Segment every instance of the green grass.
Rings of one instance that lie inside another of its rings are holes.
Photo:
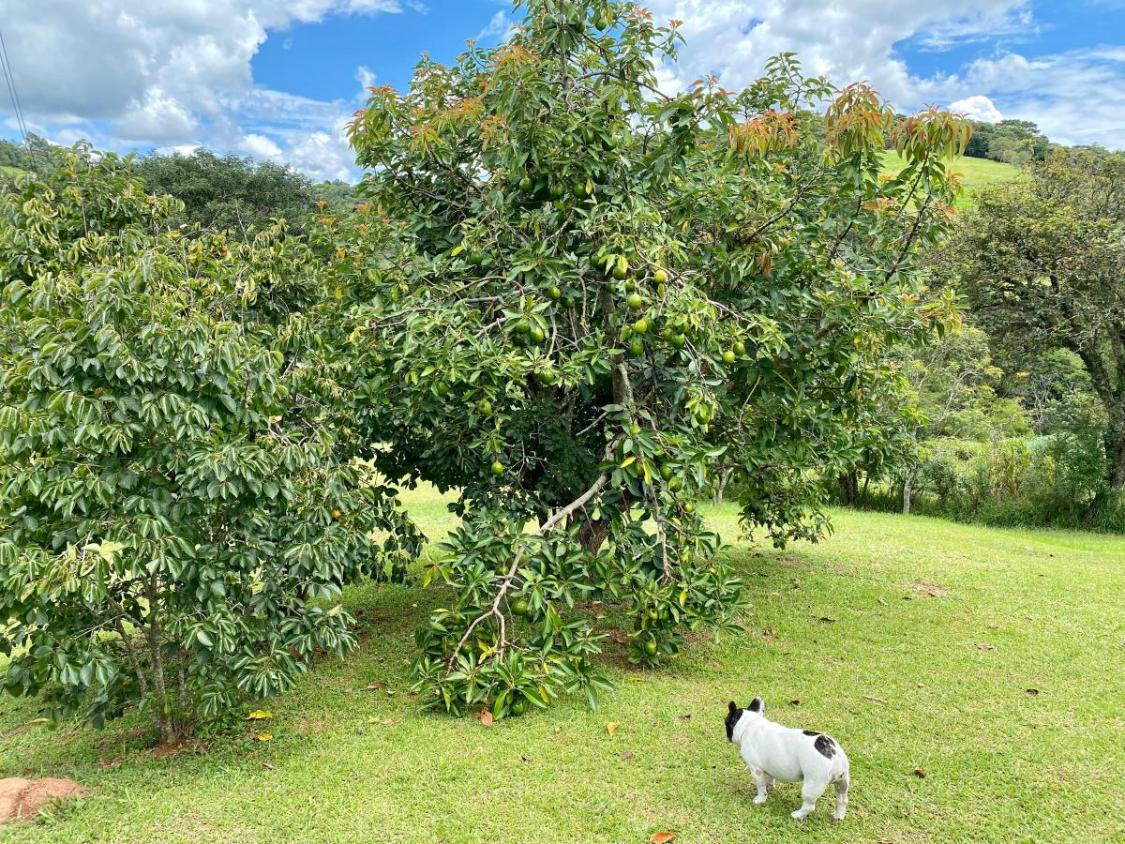
[[[2,165],[0,165],[0,177],[8,177],[15,178],[24,174],[23,170],[18,168]]]
[[[475,720],[421,715],[409,689],[410,634],[429,608],[447,597],[440,589],[373,587],[351,589],[347,603],[362,621],[361,649],[346,662],[320,662],[295,692],[270,704],[272,742],[256,742],[250,725],[238,735],[215,739],[201,752],[160,759],[145,747],[146,737],[132,720],[104,732],[36,726],[33,703],[0,701],[0,775],[70,776],[89,786],[92,796],[35,825],[0,828],[0,842],[646,842],[656,830],[676,830],[679,842],[899,842],[1120,841],[1125,743],[1120,666],[1125,642],[1125,539],[1082,534],[988,529],[917,517],[840,511],[830,540],[780,551],[759,544],[736,544],[725,552],[746,581],[752,605],[744,636],[700,639],[669,667],[656,673],[632,670],[616,647],[604,659],[619,687],[596,713],[572,699],[549,711],[484,727]],[[852,803],[847,821],[834,827],[827,796],[804,826],[788,817],[800,801],[797,784],[782,785],[765,806],[753,806],[750,778],[721,727],[727,699],[763,695],[769,715],[784,723],[828,730],[845,746],[853,764]],[[436,495],[424,490],[408,494],[412,510],[433,535],[451,524]],[[736,511],[726,506],[706,509],[711,523],[730,539],[736,536]],[[933,598],[914,588],[923,579],[949,592]],[[376,679],[389,683],[388,689],[365,690]]]
[[[973,191],[995,183],[1014,180],[1020,177],[1021,171],[1013,165],[982,158],[960,156],[952,160],[948,166],[950,172],[960,174],[964,191],[954,204],[958,207],[964,207],[971,203]],[[905,167],[905,160],[893,150],[884,153],[883,168],[887,173],[895,174]]]

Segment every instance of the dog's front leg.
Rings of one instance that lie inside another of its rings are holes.
[[[768,790],[772,784],[772,777],[761,769],[752,768],[751,772],[753,780],[757,788],[757,794],[753,801],[756,804],[762,804],[768,799]]]

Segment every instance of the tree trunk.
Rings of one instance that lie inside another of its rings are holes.
[[[840,493],[841,504],[845,506],[852,506],[856,503],[858,496],[858,479],[856,471],[852,471],[838,477],[838,481]]]
[[[607,537],[610,529],[610,522],[607,518],[596,521],[587,519],[581,525],[578,532],[578,539],[584,550],[591,554],[596,554]]]
[[[1111,416],[1111,420],[1115,418],[1116,424],[1112,421],[1107,436],[1107,454],[1110,466],[1110,483],[1114,490],[1125,490],[1125,409]],[[1125,403],[1125,395],[1121,399]]]
[[[734,472],[734,468],[728,468],[721,471],[714,496],[713,503],[717,505],[724,503],[725,490]]]
[[[153,677],[154,698],[153,705],[153,719],[160,744],[170,744],[176,739],[168,711],[168,701],[164,670],[163,657],[161,649],[159,619],[157,614],[158,598],[153,578],[150,578],[147,585],[147,597],[149,602],[148,627],[147,631]]]
[[[904,515],[910,515],[912,507],[912,497],[913,473],[908,473],[905,477],[903,483],[903,509],[902,511]]]

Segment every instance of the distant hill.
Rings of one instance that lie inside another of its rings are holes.
[[[971,195],[974,190],[991,184],[1018,179],[1022,173],[1018,168],[1009,164],[982,158],[961,156],[952,160],[949,165],[950,172],[962,173],[962,184],[965,189],[955,204],[960,208],[971,203]],[[895,151],[889,151],[884,154],[884,170],[891,174],[897,173],[905,166],[905,162]]]

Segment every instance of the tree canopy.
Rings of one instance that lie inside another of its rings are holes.
[[[896,413],[906,413],[906,380],[887,350],[929,338],[950,313],[949,299],[929,292],[916,253],[945,231],[953,192],[942,158],[963,148],[969,127],[934,109],[897,123],[887,105],[862,84],[835,91],[825,80],[804,77],[792,55],[773,59],[760,80],[738,93],[706,78],[675,97],[657,91],[656,62],[675,55],[678,29],[658,27],[636,3],[529,0],[523,26],[494,51],[473,46],[450,67],[423,60],[407,93],[378,88],[350,129],[372,211],[400,232],[392,261],[358,240],[340,252],[371,281],[373,295],[357,304],[354,356],[369,373],[358,388],[382,470],[393,478],[423,479],[459,491],[462,522],[434,571],[456,587],[456,602],[437,611],[420,635],[419,686],[432,706],[458,711],[484,705],[503,715],[581,689],[594,701],[600,681],[589,655],[598,647],[587,600],[623,597],[633,618],[629,658],[649,665],[677,652],[683,628],[729,624],[741,589],[716,556],[719,538],[707,531],[692,504],[718,464],[739,472],[744,523],[781,541],[818,537],[827,526],[823,478],[837,476],[873,453],[900,448]],[[882,179],[879,166],[886,132],[909,163],[895,178]]]
[[[221,156],[200,148],[189,155],[152,155],[137,160],[136,166],[149,193],[173,196],[182,202],[181,221],[214,232],[229,231],[245,238],[250,232],[264,230],[276,218],[284,218],[291,224],[302,223],[312,209],[313,197],[309,179],[287,166],[268,162],[259,162],[231,155]]]
[[[1002,344],[1026,358],[1026,350],[1067,349],[1081,359],[1109,420],[1106,436],[1108,482],[1118,490],[1125,486],[1125,155],[1095,150],[1055,150],[1045,163],[1031,169],[1028,179],[982,190],[975,205],[959,222],[947,253],[948,279],[964,291],[977,320]]]
[[[12,694],[43,694],[54,719],[76,715],[97,725],[137,704],[152,718],[159,739],[170,742],[202,719],[223,716],[245,696],[264,697],[288,689],[316,652],[344,653],[356,643],[349,617],[336,602],[342,586],[361,576],[397,576],[417,549],[416,535],[394,505],[393,494],[350,460],[349,427],[331,407],[329,329],[313,325],[320,295],[314,257],[305,244],[276,226],[243,243],[220,235],[184,236],[176,225],[177,201],[146,194],[128,162],[79,150],[64,154],[43,175],[0,189],[0,646],[9,660],[1,685]]]

